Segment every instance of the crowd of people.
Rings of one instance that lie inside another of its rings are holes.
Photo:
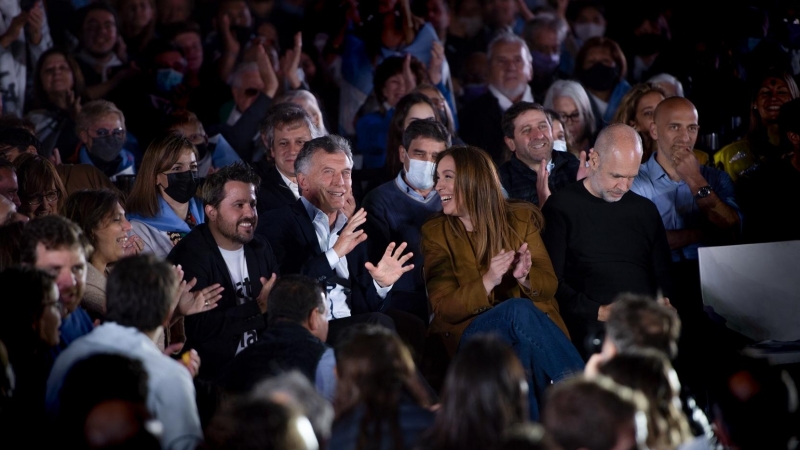
[[[793,449],[800,444],[797,367],[771,364],[740,351],[752,342],[704,311],[698,257],[701,247],[799,240],[800,156],[800,0],[737,1],[709,16],[688,2],[652,2],[631,7],[597,0],[0,0],[0,355],[0,438],[7,447],[62,445],[82,449],[468,450]]]

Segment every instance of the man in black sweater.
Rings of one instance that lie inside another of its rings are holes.
[[[547,225],[543,234],[543,240],[551,258],[559,283],[556,295],[563,317],[578,350],[586,357],[591,337],[602,329],[602,324],[608,317],[610,305],[616,295],[623,292],[628,292],[658,296],[669,295],[669,274],[670,254],[663,223],[655,206],[650,200],[628,191],[638,172],[642,153],[641,139],[632,127],[622,124],[615,124],[604,129],[598,137],[594,150],[587,160],[589,175],[582,182],[574,183],[552,195],[542,209]]]
[[[293,370],[299,370],[313,384],[316,378],[320,361],[327,348],[325,343],[328,333],[326,294],[321,284],[309,277],[297,274],[288,274],[277,281],[268,298],[269,309],[268,320],[269,326],[266,332],[259,336],[258,341],[240,353],[223,372],[220,384],[230,392],[239,393],[247,393],[263,379]],[[331,359],[325,375],[333,377],[333,360]]]
[[[167,258],[174,264],[182,266],[185,280],[197,279],[195,291],[217,283],[223,287],[222,298],[213,309],[185,317],[186,348],[195,348],[203,360],[198,377],[214,381],[223,367],[239,353],[258,339],[258,331],[266,327],[264,316],[267,306],[267,298],[276,278],[278,266],[269,243],[254,233],[258,220],[255,190],[261,180],[242,162],[225,167],[205,180],[201,195],[205,207],[206,223],[198,225],[173,248]]]

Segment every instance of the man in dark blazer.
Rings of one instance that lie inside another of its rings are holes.
[[[334,342],[343,328],[358,322],[386,322],[388,317],[376,313],[387,310],[390,302],[390,290],[402,274],[413,269],[413,265],[403,265],[412,257],[410,253],[402,255],[406,245],[391,243],[379,262],[374,265],[368,261],[366,244],[361,244],[368,238],[363,230],[356,229],[365,224],[367,213],[362,209],[355,212],[347,208],[346,194],[352,189],[352,154],[348,142],[339,136],[331,135],[307,141],[296,160],[295,167],[302,197],[294,203],[272,211],[269,221],[264,221],[257,231],[271,242],[282,273],[301,273],[326,284],[328,295],[328,317],[330,321],[329,341]]]
[[[489,67],[487,77],[488,91],[467,104],[459,113],[459,135],[467,144],[479,147],[487,152],[498,166],[507,159],[501,127],[502,114],[512,105],[520,101],[534,102],[529,84],[533,74],[531,54],[524,40],[511,33],[502,33],[492,40],[488,48]]]
[[[166,259],[182,267],[187,283],[196,278],[195,293],[215,284],[222,286],[222,297],[216,305],[206,303],[206,310],[185,317],[186,347],[195,349],[203,360],[198,376],[207,380],[215,380],[224,366],[233,359],[236,354],[256,342],[260,331],[266,327],[265,317],[267,297],[276,278],[278,266],[269,244],[264,238],[254,234],[258,221],[255,190],[260,181],[250,168],[241,162],[223,168],[206,179],[201,194],[205,207],[206,223],[198,225],[175,246]]]
[[[260,134],[268,157],[258,162],[253,164],[254,169],[261,178],[261,184],[257,194],[257,204],[258,212],[262,214],[289,204],[295,203],[299,197],[299,190],[296,179],[294,167],[294,161],[305,143],[310,140],[320,135],[310,116],[299,105],[289,102],[274,105],[270,110],[261,125]]]

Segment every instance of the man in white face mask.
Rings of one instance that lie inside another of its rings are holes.
[[[362,205],[369,215],[364,228],[369,238],[370,260],[379,260],[390,242],[407,242],[407,251],[413,252],[414,256],[410,262],[414,264],[414,269],[404,274],[395,284],[392,291],[392,304],[394,308],[416,315],[428,323],[427,299],[422,271],[423,259],[420,249],[421,227],[431,215],[442,210],[441,201],[438,195],[433,189],[436,156],[451,145],[451,138],[446,128],[439,122],[429,119],[412,121],[405,130],[399,156],[403,168],[394,179],[370,191],[364,199]]]

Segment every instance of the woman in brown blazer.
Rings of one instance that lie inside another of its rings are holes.
[[[487,153],[476,147],[455,146],[439,154],[436,162],[435,187],[442,201],[443,213],[429,220],[422,228],[422,250],[424,257],[424,273],[434,317],[429,332],[441,336],[451,356],[472,335],[482,333],[498,334],[513,346],[527,372],[532,375],[531,406],[532,419],[538,417],[537,399],[550,382],[558,381],[583,369],[583,362],[569,339],[554,296],[557,286],[557,278],[540,236],[543,220],[539,209],[531,203],[504,199],[496,167]]]

